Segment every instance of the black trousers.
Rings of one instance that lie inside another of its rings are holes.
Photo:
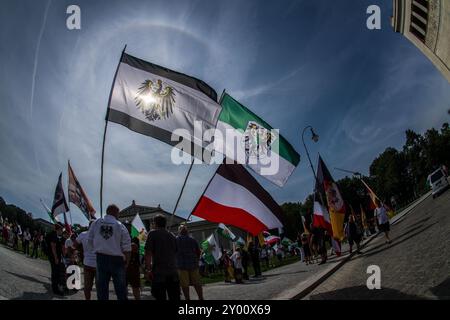
[[[37,244],[33,244],[33,249],[31,255],[32,258],[38,258],[38,246]]]
[[[259,259],[252,259],[252,264],[254,269],[255,275],[256,276],[261,276],[261,272],[260,263]]]
[[[52,289],[54,294],[60,293],[64,285],[63,280],[65,275],[64,274],[65,269],[63,264],[62,263],[58,264],[55,264],[50,257],[51,273],[51,283]]]
[[[24,240],[23,243],[23,250],[24,254],[29,255],[30,253],[29,249],[30,245],[30,241],[26,240]]]
[[[174,276],[157,276],[157,274],[152,282],[151,290],[153,297],[157,300],[161,301],[166,300],[175,301],[179,301],[181,293],[180,290],[180,286],[178,276],[172,275]]]

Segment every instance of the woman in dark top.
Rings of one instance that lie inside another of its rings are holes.
[[[136,300],[140,300],[141,293],[140,274],[140,264],[139,249],[140,245],[139,240],[136,236],[132,240],[130,260],[127,269],[127,282],[132,288],[133,294]]]

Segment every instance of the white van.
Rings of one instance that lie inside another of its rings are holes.
[[[450,186],[446,176],[442,168],[440,168],[435,171],[429,175],[427,180],[430,185],[432,190],[432,194],[433,198],[434,198],[444,191]]]

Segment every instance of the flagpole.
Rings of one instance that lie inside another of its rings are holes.
[[[190,174],[192,167],[194,163],[195,158],[193,157],[192,156],[192,161],[189,169],[185,179],[180,193],[170,219],[169,226],[172,227],[173,218],[175,214],[177,208],[182,195],[188,178]],[[226,89],[223,89],[223,90],[218,102],[220,105],[226,92]],[[210,181],[209,181],[207,186],[203,192],[202,195],[206,192],[206,190],[210,183],[212,179],[212,177]],[[191,212],[185,221],[187,222],[191,216],[192,212]]]
[[[73,222],[72,217],[70,206],[71,200],[70,202],[69,186],[69,176],[68,179],[68,183],[67,187],[68,187],[67,191],[68,201],[68,205],[70,218],[71,226],[73,226]],[[70,163],[70,158],[68,161],[68,169],[69,171]]]
[[[178,197],[174,208],[170,219],[169,226],[167,227],[171,228],[172,226],[173,219],[181,198],[188,179],[194,163],[195,162],[195,158],[196,157],[192,156],[192,160],[190,166],[186,175],[180,192]]]
[[[109,120],[108,122],[109,109],[112,95],[114,86],[119,68],[120,67],[120,63],[125,52],[127,46],[126,43],[121,54],[121,57],[116,69],[113,80],[109,96],[106,114],[105,119],[105,125],[104,129],[102,146],[101,165],[100,198],[100,212],[101,218],[103,215],[103,181],[104,165],[104,161],[105,143],[108,124]]]

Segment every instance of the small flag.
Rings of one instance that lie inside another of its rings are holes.
[[[214,234],[211,234],[206,240],[202,242],[201,246],[204,252],[205,252],[206,258],[205,258],[208,264],[212,264],[216,261],[219,261],[222,255],[220,248],[215,239]]]
[[[332,229],[332,236],[337,240],[341,241],[345,238],[344,227],[345,214],[346,212],[345,208],[345,204],[338,187],[331,175],[325,164],[320,156],[319,157],[317,175],[318,185],[316,186],[316,190],[320,190],[323,194],[324,192],[326,200],[330,217],[330,221]]]
[[[184,147],[183,151],[202,159],[202,148],[208,143],[203,141],[203,136],[194,135],[194,122],[198,121],[198,129],[202,132],[216,127],[221,108],[217,101],[217,93],[206,83],[190,76],[153,64],[127,54],[123,53],[113,87],[112,94],[106,120],[120,124],[135,132],[149,136],[176,147]],[[176,139],[172,140],[172,133]]]
[[[258,237],[259,246],[261,247],[265,245],[265,239],[263,233],[261,233],[263,232],[259,233],[257,239]]]
[[[246,244],[245,240],[241,237],[240,237],[236,240],[236,244],[240,245],[241,246],[245,246]]]
[[[40,201],[46,212],[49,216],[50,220],[54,223],[56,223],[56,221],[52,214],[51,210],[48,207],[43,201],[41,198]]]
[[[274,245],[280,242],[281,242],[281,241],[280,237],[274,235],[270,235],[266,237],[265,238],[265,244],[270,245]]]
[[[315,227],[319,227],[324,229],[327,230],[330,235],[333,236],[331,222],[329,213],[326,207],[319,202],[321,201],[314,201],[313,216],[313,226]]]
[[[140,246],[140,254],[144,256],[145,250],[145,244],[147,236],[147,232],[144,224],[139,215],[140,214],[136,214],[136,215],[132,221],[131,226],[131,238],[135,238],[136,236],[139,240]]]
[[[271,126],[259,117],[226,93],[224,93],[221,103],[222,109],[217,124],[216,133],[214,139],[214,149],[223,154],[228,158],[241,164],[245,164],[253,170],[275,184],[281,187],[285,184],[292,173],[300,161],[300,155],[295,151],[293,147],[284,137],[273,131]],[[267,170],[268,164],[274,164],[278,163],[276,170]]]
[[[375,193],[362,178],[361,181],[364,185],[368,191],[371,202],[371,209],[373,210],[377,207],[376,202],[378,200],[386,210],[389,218],[392,218],[395,214],[394,210],[386,204],[382,202],[378,196]]]
[[[368,229],[367,219],[366,214],[363,208],[362,204],[360,204],[361,220],[364,230]]]
[[[95,215],[96,211],[84,190],[81,186],[69,162],[68,163],[68,179],[69,177],[68,192],[69,202],[74,203],[84,214],[88,220],[95,219]]]
[[[67,229],[69,233],[71,233],[71,229],[69,224],[67,220],[66,214],[69,210],[66,200],[62,184],[62,174],[61,172],[59,177],[57,185],[55,190],[54,199],[51,211],[52,216],[56,218],[59,214],[63,214],[64,216],[64,221],[66,228]]]
[[[242,165],[236,164],[221,164],[206,189],[203,195],[199,200],[192,213],[194,215],[202,218],[211,222],[223,223],[237,227],[250,233],[256,237],[261,231],[282,227],[282,211],[280,207],[273,199],[270,195]]]
[[[217,231],[219,235],[223,236],[223,237],[232,241],[235,241],[236,237],[237,239],[236,235],[233,234],[231,230],[222,223],[221,222],[218,226]]]

